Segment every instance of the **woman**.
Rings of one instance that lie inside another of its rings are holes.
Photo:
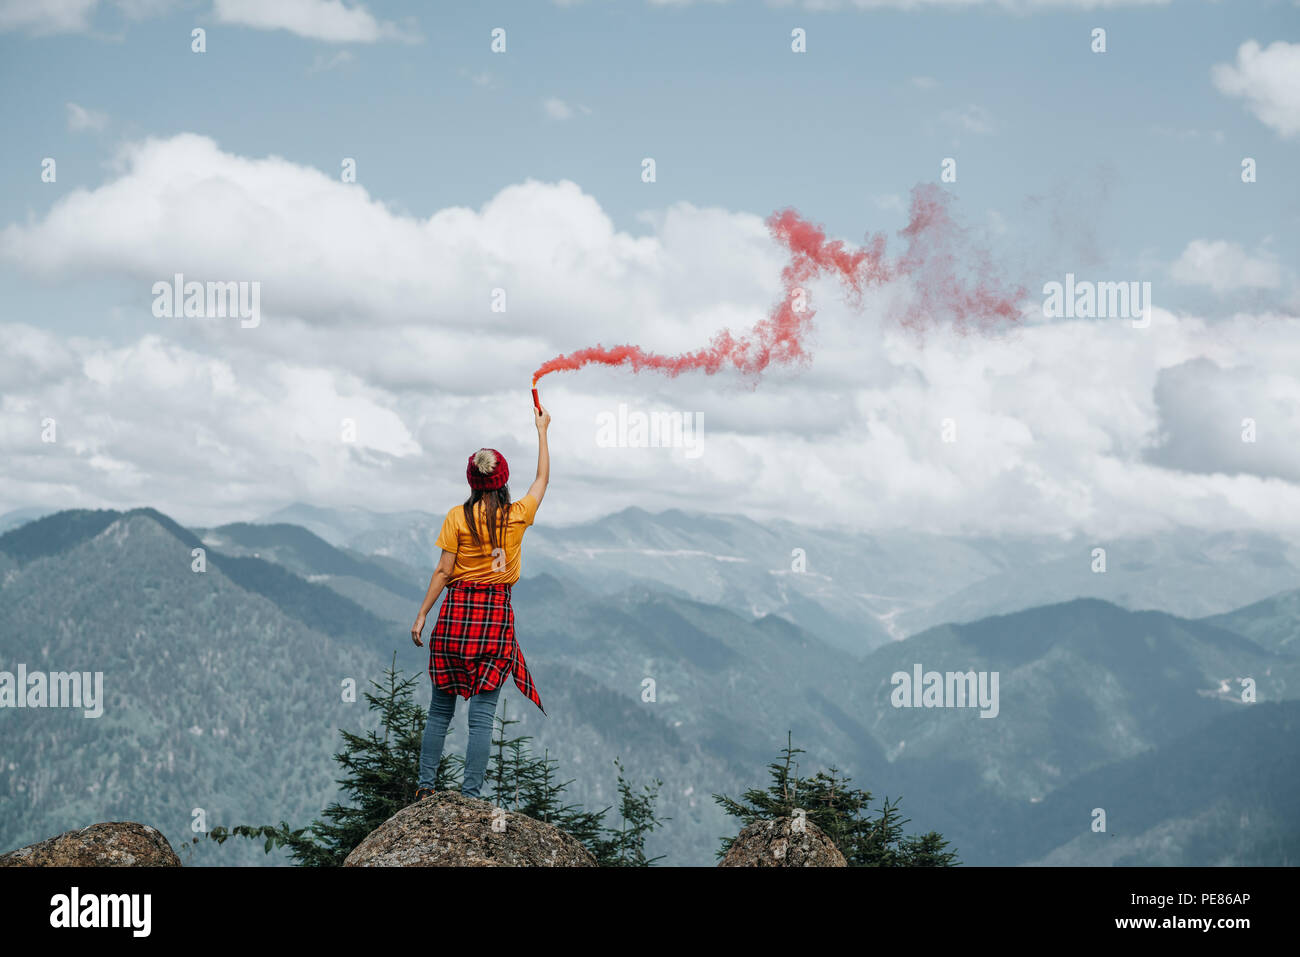
[[[511,587],[520,577],[522,536],[532,522],[549,483],[548,412],[535,408],[535,422],[538,434],[538,461],[535,479],[525,497],[512,504],[508,490],[509,466],[499,451],[483,448],[469,457],[466,474],[472,492],[465,503],[448,511],[436,544],[443,551],[410,634],[419,647],[426,617],[445,586],[448,591],[430,638],[430,674],[434,687],[420,757],[417,801],[432,794],[446,734],[458,694],[469,700],[469,732],[461,793],[477,798],[486,770],[497,699],[508,676],[512,675],[517,688],[545,713],[515,638],[513,611],[510,602]]]

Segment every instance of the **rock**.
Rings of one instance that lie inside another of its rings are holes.
[[[182,863],[165,837],[152,827],[134,822],[108,822],[94,824],[79,830],[73,830],[0,856],[0,867],[29,866],[65,866],[82,867],[99,866],[179,867]]]
[[[534,866],[567,867],[597,866],[595,859],[579,841],[555,826],[517,813],[501,811],[489,802],[463,796],[457,792],[439,792],[403,809],[367,836],[347,857],[344,866],[359,867],[410,866]],[[499,830],[493,830],[494,815],[499,821]]]
[[[806,820],[802,822],[802,833],[796,830],[794,817],[785,817],[773,820],[759,820],[745,827],[737,836],[718,866],[727,867],[846,867],[847,863],[843,855],[830,838],[816,825]]]

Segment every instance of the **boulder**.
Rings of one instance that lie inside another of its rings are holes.
[[[345,867],[423,866],[523,866],[568,867],[596,866],[595,859],[580,842],[556,826],[513,812],[502,811],[489,802],[463,796],[457,792],[438,792],[400,811],[366,837],[346,858]]]
[[[797,824],[794,817],[784,817],[772,820],[759,820],[745,827],[734,840],[718,866],[727,867],[846,867],[847,863],[843,855],[830,838],[812,822],[805,820]]]
[[[153,827],[134,822],[106,822],[67,832],[0,856],[0,867],[31,866],[111,867],[116,866],[159,867],[179,867],[182,863],[165,837]]]

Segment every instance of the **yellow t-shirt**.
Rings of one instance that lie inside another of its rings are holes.
[[[462,506],[457,506],[448,511],[436,543],[437,548],[456,554],[455,564],[449,582],[465,580],[497,584],[513,584],[518,581],[521,571],[521,545],[524,532],[533,523],[538,504],[530,494],[511,504],[503,543],[498,532],[498,549],[495,555],[487,532],[482,501],[475,508],[475,516],[478,523],[481,545],[476,547],[466,523]]]

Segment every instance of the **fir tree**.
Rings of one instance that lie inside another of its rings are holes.
[[[233,835],[264,840],[267,853],[274,847],[286,847],[296,864],[311,866],[341,866],[346,857],[368,834],[410,802],[418,781],[418,764],[426,712],[411,697],[419,676],[404,677],[396,668],[395,661],[365,695],[369,708],[380,714],[380,728],[360,735],[341,728],[344,748],[333,756],[345,772],[337,782],[354,801],[353,805],[332,802],[310,826],[294,830],[283,822],[275,826],[237,826],[230,829],[214,828],[207,836],[220,844]],[[450,776],[446,757],[437,770],[440,782]]]
[[[662,783],[657,779],[637,793],[626,779],[621,761],[616,759],[620,823],[615,829],[603,823],[610,807],[594,812],[577,805],[561,804],[560,797],[574,781],[557,781],[558,763],[547,753],[540,759],[531,757],[528,737],[506,737],[506,729],[519,722],[508,718],[508,708],[503,708],[503,714],[497,717],[497,734],[488,775],[493,784],[493,800],[500,806],[558,826],[584,844],[602,866],[651,866],[663,857],[648,858],[645,853],[645,838],[667,820],[656,817],[655,805]]]
[[[379,713],[380,728],[361,735],[342,729],[343,749],[334,756],[345,773],[338,780],[350,803],[332,802],[312,824],[295,830],[282,820],[278,825],[216,827],[207,836],[221,845],[232,836],[263,840],[265,852],[285,847],[296,864],[307,866],[339,866],[366,836],[411,802],[418,784],[418,765],[427,711],[411,695],[421,676],[404,677],[397,669],[395,661],[365,695],[370,710]],[[562,800],[572,780],[559,781],[558,764],[548,753],[537,759],[529,753],[529,737],[506,737],[507,729],[520,722],[508,718],[508,706],[495,721],[493,747],[486,776],[495,805],[558,826],[586,846],[601,866],[648,866],[660,859],[645,856],[645,837],[664,823],[654,815],[659,780],[635,793],[616,759],[620,820],[618,828],[607,827],[604,820],[611,807],[594,812]],[[437,768],[436,790],[458,790],[463,777],[463,758],[445,754]]]
[[[644,785],[639,793],[635,792],[631,783],[626,780],[621,760],[615,759],[614,763],[617,769],[617,784],[620,797],[619,812],[621,824],[617,829],[606,829],[607,838],[598,840],[594,846],[589,845],[602,866],[620,866],[627,867],[652,866],[663,857],[646,858],[645,841],[648,834],[661,827],[664,821],[672,819],[658,819],[655,813],[655,806],[662,781],[656,779],[652,784]]]
[[[793,816],[800,810],[834,842],[850,866],[952,866],[958,863],[956,852],[946,850],[950,844],[935,832],[911,838],[904,837],[904,827],[909,821],[901,817],[899,802],[885,798],[876,817],[871,814],[872,793],[848,786],[851,780],[833,767],[807,778],[800,776],[795,756],[806,752],[792,746],[792,737],[788,732],[787,745],[781,751],[783,756],[767,766],[772,783],[765,789],[748,789],[739,801],[716,793],[713,798],[729,815],[739,818],[745,826],[757,821]],[[717,857],[721,858],[732,845],[734,838],[723,838]]]

